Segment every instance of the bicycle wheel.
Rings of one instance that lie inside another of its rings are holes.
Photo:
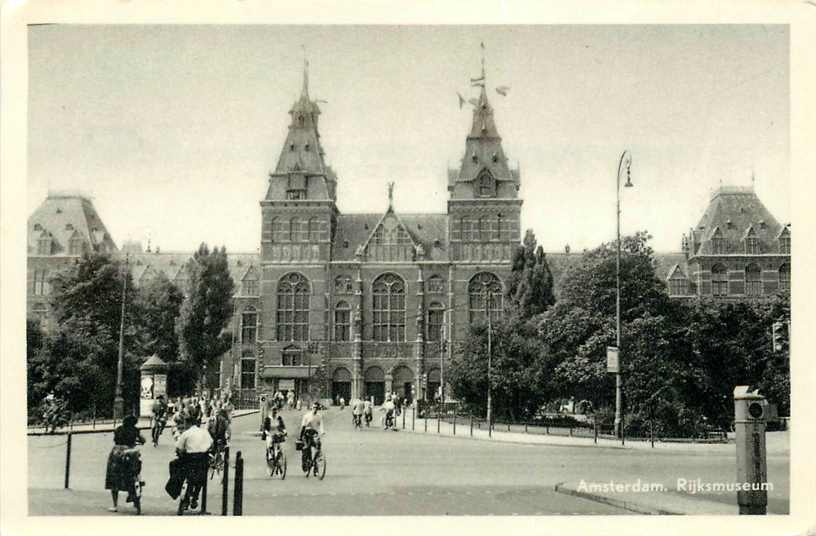
[[[324,479],[326,472],[326,458],[324,453],[321,450],[316,456],[314,462],[315,469],[316,475],[320,480]]]
[[[183,515],[184,510],[186,510],[188,505],[188,496],[187,498],[188,485],[186,479],[182,486],[181,492],[179,496],[179,502],[177,510],[177,515],[179,516]]]
[[[224,461],[222,453],[219,451],[210,461],[210,480],[217,474],[221,477],[223,470]]]
[[[142,490],[140,478],[141,478],[138,474],[134,481],[133,490],[133,504],[136,510],[136,514],[139,515],[141,514],[141,500]]]
[[[273,477],[276,469],[275,464],[274,458],[270,448],[266,448],[266,462],[267,466],[266,470],[269,477]]]
[[[287,471],[287,460],[285,452],[281,448],[280,454],[280,458],[278,462],[278,466],[281,477],[281,480],[285,480]]]

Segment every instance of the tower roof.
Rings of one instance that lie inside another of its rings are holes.
[[[726,245],[726,253],[740,253],[745,252],[741,242],[748,236],[754,237],[759,241],[760,251],[770,252],[778,250],[774,242],[783,228],[757,196],[752,186],[747,187],[733,186],[721,186],[712,193],[710,201],[696,228],[692,229],[694,241],[698,246],[692,255],[713,254],[712,238],[716,237],[724,240]]]
[[[84,241],[92,251],[109,252],[116,252],[117,248],[101,219],[95,209],[90,197],[78,192],[52,191],[28,219],[27,232],[29,254],[37,250],[37,240],[49,236],[52,240],[52,255],[69,255],[69,240],[78,238]]]

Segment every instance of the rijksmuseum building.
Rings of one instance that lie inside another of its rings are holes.
[[[520,241],[520,173],[509,166],[484,84],[474,105],[471,128],[466,134],[460,167],[448,171],[446,186],[449,194],[446,213],[403,214],[394,210],[391,184],[388,191],[388,207],[384,212],[343,214],[338,206],[336,173],[326,162],[319,132],[320,107],[310,98],[305,75],[302,94],[291,108],[287,135],[261,204],[260,253],[229,253],[229,265],[235,285],[232,349],[221,360],[217,383],[248,401],[261,392],[294,391],[297,397],[320,391],[323,397],[374,397],[378,404],[386,392],[394,391],[409,397],[432,398],[438,391],[452,344],[442,342],[462,340],[470,324],[502,315],[504,286],[511,269],[511,255]],[[722,187],[713,193],[702,219],[681,238],[681,252],[656,255],[658,273],[671,296],[681,299],[709,296],[719,300],[759,300],[790,289],[790,224],[780,224],[749,187]],[[51,193],[28,220],[28,314],[48,325],[49,274],[75,261],[85,250],[129,254],[134,284],[143,285],[162,272],[184,290],[192,252],[168,253],[131,243],[118,249],[86,195]],[[547,254],[555,283],[581,256],[567,252]]]

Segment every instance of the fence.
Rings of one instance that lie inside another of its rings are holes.
[[[424,433],[435,428],[437,434],[442,434],[442,423],[446,424],[446,435],[473,435],[474,430],[480,431],[486,430],[491,438],[494,432],[519,433],[537,435],[592,438],[596,444],[598,439],[621,441],[624,445],[626,440],[633,441],[650,442],[653,447],[656,442],[689,443],[728,443],[727,432],[720,430],[703,430],[697,436],[688,438],[672,437],[665,437],[655,434],[651,425],[647,431],[629,429],[624,424],[624,433],[622,438],[615,437],[613,426],[605,426],[594,422],[592,418],[580,421],[570,416],[560,416],[525,420],[495,419],[490,427],[486,419],[463,410],[458,403],[433,404],[421,403],[417,408],[408,410],[415,414],[410,417],[410,429],[416,430],[415,420],[425,421],[421,424]]]

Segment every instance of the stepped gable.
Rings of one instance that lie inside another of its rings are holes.
[[[49,192],[45,200],[28,219],[27,232],[28,254],[37,254],[37,241],[46,235],[52,239],[51,255],[69,255],[69,243],[72,238],[79,238],[89,245],[92,251],[114,253],[119,251],[95,209],[90,196],[77,192]]]
[[[708,206],[698,224],[693,230],[693,241],[697,250],[690,252],[691,256],[715,254],[711,241],[716,232],[725,240],[726,254],[745,254],[743,241],[750,231],[757,237],[761,252],[767,253],[779,251],[776,240],[784,228],[768,210],[760,200],[752,187],[722,186],[713,192]]]

